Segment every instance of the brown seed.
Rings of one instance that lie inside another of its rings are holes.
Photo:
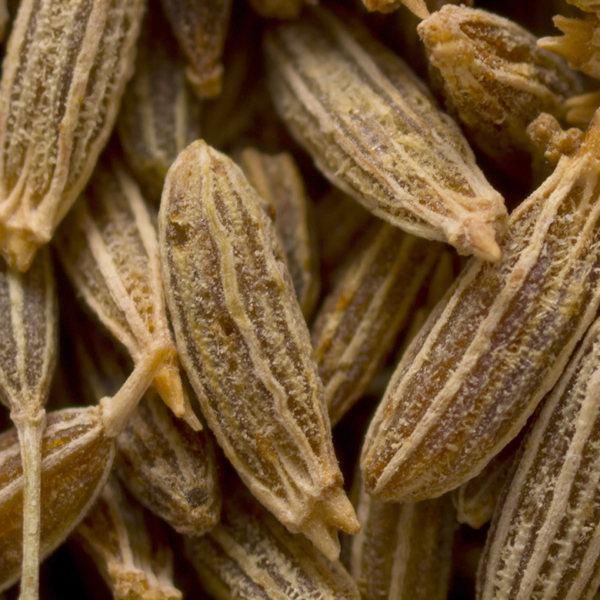
[[[504,230],[506,213],[502,198],[489,184],[477,166],[471,150],[455,123],[437,108],[430,94],[403,61],[377,42],[357,23],[345,23],[328,10],[314,7],[299,20],[279,25],[270,30],[265,40],[270,89],[278,112],[294,136],[310,154],[318,167],[332,182],[360,202],[372,213],[412,234],[429,239],[448,241],[462,252],[493,261],[501,259],[496,235]]]
[[[440,303],[398,367],[367,433],[361,460],[367,490],[380,500],[417,500],[440,495],[478,474],[494,455],[515,437],[543,396],[559,378],[571,352],[593,319],[600,300],[600,187],[598,153],[600,118],[598,114],[574,157],[563,156],[552,176],[513,212],[501,262],[493,266],[474,259],[458,280],[452,293]]]
[[[189,62],[186,72],[187,77],[199,98],[208,98],[220,95],[223,69],[220,60],[231,9],[231,0],[162,0],[162,5],[176,37],[182,50]]]
[[[9,38],[0,88],[0,250],[10,264],[22,270],[27,270],[38,247],[49,241],[54,231],[88,181],[97,159],[113,127],[125,85],[133,71],[135,48],[144,6],[143,0],[98,0],[91,2],[76,0],[23,0]]]
[[[135,363],[141,361],[160,344],[168,351],[164,363],[158,371],[154,384],[162,398],[178,417],[184,417],[193,429],[200,429],[201,425],[194,414],[182,384],[178,357],[167,319],[158,252],[158,241],[152,213],[144,201],[138,186],[114,155],[106,155],[100,161],[88,187],[57,233],[55,244],[62,262],[74,286],[101,321],[128,350]]]
[[[146,511],[124,492],[115,478],[111,477],[104,487],[94,505],[75,531],[71,539],[83,548],[92,558],[109,588],[115,600],[181,600],[182,594],[173,584],[173,556],[164,526],[161,522]]]
[[[225,453],[253,494],[291,530],[304,533],[329,557],[335,560],[339,553],[337,527],[355,533],[357,525],[353,510],[342,488],[342,477],[335,457],[321,383],[312,356],[309,333],[299,307],[275,227],[263,204],[237,167],[230,159],[198,140],[181,153],[167,175],[159,218],[160,249],[167,297],[183,365],[198,396],[207,421]]]

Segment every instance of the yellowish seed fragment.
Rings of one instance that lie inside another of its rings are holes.
[[[11,265],[21,270],[28,268],[38,247],[51,239],[54,231],[88,181],[99,154],[106,142],[114,124],[124,88],[133,71],[135,47],[144,8],[144,0],[107,0],[85,1],[25,0],[20,3],[19,11],[10,35],[0,85],[0,251]]]
[[[384,13],[393,12],[403,5],[417,16],[423,19],[427,18],[430,13],[424,0],[363,0],[365,7],[370,11],[378,11]]]
[[[270,215],[239,169],[230,159],[198,140],[181,153],[167,175],[159,218],[159,239],[166,294],[183,365],[198,396],[207,421],[223,450],[253,494],[293,532],[302,532],[332,560],[340,554],[336,528],[355,533],[358,527],[353,509],[342,488],[342,476],[335,457],[321,383],[312,356],[309,333],[297,301],[278,237]]]
[[[279,25],[268,32],[265,41],[270,87],[277,110],[294,136],[311,155],[317,166],[333,183],[352,196],[374,214],[412,234],[431,239],[447,241],[466,254],[474,254],[489,261],[499,261],[501,253],[495,237],[505,229],[506,212],[502,197],[492,188],[476,165],[472,152],[457,126],[448,116],[439,111],[425,86],[399,58],[378,43],[358,23],[347,24],[325,8],[312,8],[298,21]]]

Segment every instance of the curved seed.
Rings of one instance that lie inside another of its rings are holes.
[[[487,260],[497,261],[501,257],[495,236],[504,230],[506,213],[502,198],[489,184],[476,165],[472,152],[457,126],[449,117],[438,110],[423,84],[398,57],[372,39],[368,33],[356,24],[347,25],[324,8],[312,8],[298,21],[275,26],[265,38],[270,88],[278,112],[296,138],[312,156],[318,168],[336,185],[352,196],[374,214],[412,234],[431,239],[448,241],[465,254],[474,254]]]
[[[0,88],[0,250],[10,264],[22,270],[27,270],[38,247],[50,240],[54,231],[86,184],[113,127],[124,88],[133,71],[136,43],[145,4],[143,0],[23,0],[9,38]]]
[[[504,260],[493,266],[474,259],[460,277],[452,292],[440,303],[398,367],[367,433],[361,460],[367,490],[380,500],[418,500],[441,495],[476,475],[518,433],[542,397],[557,381],[572,351],[594,317],[600,301],[600,168],[598,154],[600,115],[593,122],[575,156],[562,158],[552,176],[511,215],[509,235],[503,245]]]
[[[356,532],[356,518],[342,487],[342,477],[335,458],[321,383],[311,355],[310,337],[299,307],[275,228],[264,206],[239,169],[231,160],[198,140],[181,153],[167,175],[159,218],[160,247],[166,294],[183,363],[201,403],[202,410],[225,453],[253,494],[293,532],[304,532],[328,557],[335,559],[339,553],[336,528]]]
[[[168,324],[160,270],[157,235],[151,212],[143,200],[138,186],[115,157],[102,158],[86,190],[57,233],[55,244],[62,262],[74,286],[102,322],[127,349],[136,364],[160,345],[167,351],[164,363],[158,371],[154,384],[162,398],[178,417],[184,417],[193,429],[200,429],[201,425],[194,414],[182,384],[177,352]]]

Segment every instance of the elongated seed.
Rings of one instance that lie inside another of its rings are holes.
[[[528,175],[529,141],[526,131],[527,126],[543,111],[561,119],[565,111],[564,102],[566,98],[582,91],[580,79],[560,57],[537,47],[537,37],[515,23],[484,10],[459,6],[447,5],[417,26],[419,34],[425,45],[433,82],[444,97],[447,110],[460,122],[467,138],[508,172],[518,176]]]
[[[179,44],[189,63],[186,71],[187,77],[199,98],[218,96],[221,90],[221,84],[223,69],[220,61],[231,10],[231,0],[161,0],[166,15],[169,20]]]
[[[162,398],[176,415],[184,418],[195,429],[201,428],[182,386],[178,357],[167,319],[158,252],[157,235],[150,210],[144,201],[138,186],[114,156],[105,156],[99,163],[88,187],[58,232],[55,244],[62,262],[74,286],[102,322],[127,349],[136,364],[151,352],[158,342],[168,350],[164,365],[159,369],[154,383]]]
[[[449,295],[441,302],[397,369],[367,433],[361,461],[367,490],[380,500],[414,500],[435,497],[475,476],[521,429],[539,401],[558,379],[573,349],[593,319],[600,300],[600,187],[598,153],[600,114],[589,129],[576,156],[562,158],[552,176],[511,215],[509,235],[503,245],[504,260],[493,266],[474,259]]]
[[[115,600],[181,600],[182,594],[173,584],[173,557],[164,526],[160,521],[148,513],[123,491],[115,477],[110,477],[89,513],[79,525],[72,536],[73,541],[78,544],[91,556],[109,588]]]
[[[360,483],[360,476],[354,485],[360,488],[356,509],[362,530],[349,541],[350,545],[347,568],[357,584],[363,600],[443,600],[447,599],[452,567],[452,552],[454,533],[456,526],[455,511],[449,496],[415,503],[397,503],[379,502],[371,498]]]
[[[600,92],[594,92],[583,94],[569,98],[564,104],[567,110],[566,117],[567,123],[582,127],[588,127],[596,111],[600,106]]]
[[[236,491],[224,501],[222,521],[210,532],[201,538],[186,538],[186,554],[193,564],[203,585],[218,600],[228,600],[232,598],[253,598],[265,600],[282,600],[288,598],[318,598],[324,600],[358,600],[360,595],[352,579],[339,562],[333,562],[327,559],[302,536],[290,534],[274,517],[258,504],[239,483],[228,485],[229,489],[235,486]]]
[[[320,289],[319,265],[317,255],[312,203],[306,195],[300,173],[291,155],[287,153],[269,155],[249,147],[240,153],[237,162],[260,197],[275,208],[275,225],[283,245],[289,270],[300,306],[308,323],[319,297]]]
[[[600,405],[598,401],[600,389],[600,322],[596,320],[555,388],[538,411],[517,457],[516,469],[504,488],[494,517],[478,575],[478,599],[523,600],[531,598],[552,598],[558,600],[591,599],[600,583],[600,476],[599,468],[600,430]]]
[[[333,560],[339,553],[336,527],[354,533],[358,523],[342,487],[342,477],[335,457],[321,383],[311,355],[310,338],[299,307],[275,228],[264,206],[239,169],[231,160],[199,140],[182,152],[167,175],[159,219],[159,239],[166,294],[183,363],[201,403],[202,410],[225,453],[253,494],[293,532],[302,532]]]
[[[42,437],[46,422],[45,405],[49,395],[52,376],[55,368],[58,350],[58,308],[52,263],[48,250],[44,249],[37,256],[28,272],[24,274],[8,267],[4,261],[0,261],[0,358],[0,399],[11,411],[11,419],[16,426],[24,469],[23,514],[23,576],[21,584],[21,599],[33,599],[38,598],[40,542],[40,482]]]
[[[42,442],[40,502],[42,506],[40,525],[40,560],[44,558],[60,544],[85,515],[103,486],[111,470],[115,452],[114,438],[121,432],[127,419],[152,381],[154,374],[164,355],[164,350],[158,347],[155,352],[139,364],[117,394],[111,398],[103,398],[99,406],[57,411],[49,414]],[[21,576],[24,477],[16,430],[12,429],[0,435],[0,592],[11,585]]]
[[[324,387],[325,397],[332,425],[336,424],[362,395],[371,380],[386,359],[400,330],[407,325],[418,293],[442,250],[442,245],[417,238],[383,222],[374,224],[362,248],[349,257],[335,286],[326,298],[317,315],[311,333],[314,355]]]
[[[375,41],[357,24],[347,25],[327,10],[314,8],[306,12],[299,21],[279,25],[271,30],[265,40],[271,92],[278,112],[296,138],[311,155],[317,166],[333,183],[351,195],[375,215],[408,232],[429,239],[448,241],[462,252],[495,261],[501,257],[495,236],[505,228],[506,211],[502,198],[488,183],[476,165],[472,152],[455,123],[438,109],[424,86],[401,60]]]
[[[164,21],[160,4],[156,1],[150,3],[139,45],[134,75],[125,92],[117,124],[121,144],[128,164],[150,200],[158,206],[166,173],[180,151],[200,136],[200,104],[187,84],[185,76],[185,62],[180,54],[176,41]]]
[[[84,187],[114,124],[125,84],[133,72],[135,46],[144,7],[144,0],[67,0],[59,2],[52,0],[23,0],[9,39],[0,88],[0,250],[8,262],[21,270],[27,269],[37,248],[50,240],[55,229]]]

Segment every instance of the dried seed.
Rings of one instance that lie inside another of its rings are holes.
[[[254,495],[293,532],[302,532],[333,560],[339,553],[336,527],[354,533],[357,525],[353,509],[342,488],[342,477],[335,457],[321,383],[311,355],[310,337],[299,307],[275,228],[261,201],[232,160],[199,141],[181,153],[167,175],[159,219],[159,239],[166,294],[183,363],[201,403],[203,413],[230,461]]]
[[[598,114],[575,157],[563,157],[552,176],[511,214],[509,234],[503,245],[504,260],[493,266],[474,259],[458,280],[453,292],[441,302],[397,369],[367,433],[361,461],[367,490],[380,500],[417,500],[441,495],[476,475],[521,429],[539,401],[558,379],[572,350],[592,320],[600,302],[600,166],[598,156],[600,118]]]
[[[349,541],[348,569],[357,584],[363,600],[445,600],[448,595],[451,574],[453,537],[456,526],[455,511],[449,496],[421,502],[400,504],[374,501],[366,492],[359,479],[354,484],[359,491],[356,509],[362,530]]]
[[[471,527],[477,529],[481,528],[491,520],[503,486],[514,464],[516,454],[523,437],[521,433],[497,455],[488,464],[479,475],[468,481],[452,492],[453,501],[457,511],[457,518],[460,523],[466,523]]]
[[[72,539],[90,554],[108,586],[115,600],[181,600],[183,594],[173,586],[173,556],[164,526],[161,522],[139,506],[122,489],[116,479],[112,476],[107,482],[91,510],[74,532]]]
[[[417,16],[424,19],[428,17],[430,13],[424,0],[363,0],[365,7],[370,11],[378,11],[384,13],[388,13],[397,10],[402,4]]]
[[[23,576],[21,586],[21,598],[38,598],[40,541],[40,482],[42,437],[46,422],[45,406],[49,393],[58,351],[58,308],[52,263],[48,250],[44,249],[36,258],[28,272],[24,274],[8,267],[4,261],[0,261],[0,374],[0,399],[11,411],[11,419],[16,426],[24,468],[23,529]]]
[[[525,128],[543,111],[559,118],[564,114],[564,102],[567,97],[582,92],[580,79],[561,58],[537,47],[537,38],[516,23],[483,10],[447,5],[420,24],[418,30],[426,48],[432,80],[445,99],[446,108],[461,124],[467,138],[508,172],[522,178],[528,175],[529,143]]]
[[[114,124],[125,84],[132,74],[136,41],[144,7],[144,0],[107,0],[85,1],[23,0],[9,39],[0,88],[0,250],[10,264],[22,270],[27,269],[37,248],[50,240],[54,230],[84,187]]]
[[[566,35],[554,37],[548,37],[538,40],[538,47],[553,52],[563,57],[568,61],[571,68],[581,71],[595,78],[600,78],[600,47],[597,41],[600,27],[600,19],[596,16],[588,20],[569,18],[558,15],[553,18],[555,25]]]
[[[168,352],[164,363],[159,370],[154,383],[160,395],[177,416],[182,417],[195,429],[201,428],[183,388],[177,353],[167,320],[158,252],[158,241],[150,210],[145,203],[137,185],[114,156],[105,156],[99,163],[88,187],[57,233],[55,244],[62,262],[74,286],[109,331],[127,348],[134,362],[138,363],[160,343]]]
[[[596,320],[555,388],[538,411],[519,452],[516,468],[503,490],[494,518],[478,574],[478,599],[505,599],[554,598],[564,600],[592,598],[600,582],[600,488],[599,480],[600,450],[600,406],[598,402],[600,387],[600,322]]]
[[[183,52],[187,57],[189,64],[186,70],[187,77],[199,98],[218,96],[220,92],[223,69],[220,60],[231,9],[231,0],[204,0],[200,1],[186,0],[162,0],[162,5],[176,37]]]
[[[567,110],[566,119],[569,124],[584,127],[588,127],[596,111],[600,106],[600,92],[591,92],[593,93],[584,94],[572,97],[565,102],[565,106]]]
[[[374,224],[366,242],[358,252],[348,257],[344,270],[331,293],[327,296],[316,317],[311,332],[314,355],[324,387],[325,397],[332,425],[336,424],[361,396],[387,357],[399,332],[407,325],[418,293],[442,250],[442,245],[417,238],[386,223],[379,222]]]
[[[375,41],[359,25],[347,26],[325,9],[314,8],[299,21],[280,25],[269,32],[265,45],[270,71],[269,83],[277,110],[296,138],[312,156],[319,169],[336,185],[352,196],[374,214],[412,234],[431,239],[448,241],[462,252],[495,261],[500,258],[500,251],[495,239],[497,232],[503,230],[506,212],[501,196],[493,190],[477,167],[471,150],[455,123],[435,107],[431,97],[422,84],[402,61]]]
[[[255,598],[265,600],[281,600],[289,598],[318,598],[324,600],[359,600],[360,596],[355,584],[340,563],[328,560],[302,536],[291,534],[269,513],[256,502],[238,482],[228,487],[237,491],[224,501],[222,521],[204,537],[186,539],[186,554],[193,564],[204,587],[218,600],[228,600],[232,598]]]
[[[275,208],[275,225],[284,247],[288,267],[296,293],[297,298],[305,318],[308,322],[319,298],[320,288],[320,280],[318,259],[316,255],[316,241],[314,237],[313,206],[306,194],[301,176],[291,154],[283,153],[270,156],[248,147],[240,153],[237,161],[250,183],[261,198]]]
[[[139,44],[134,75],[125,92],[117,124],[121,144],[128,164],[149,198],[158,206],[166,173],[180,151],[200,136],[200,104],[189,88],[185,78],[185,63],[179,52],[177,44],[170,31],[161,20],[162,14],[160,5],[156,2],[150,5]]]
[[[156,369],[163,357],[164,350],[160,348],[138,365],[118,393],[113,398],[103,398],[99,406],[58,411],[48,414],[47,424],[42,441],[41,484],[40,559],[42,560],[60,544],[85,515],[103,486],[110,472],[115,452],[114,437],[121,432],[127,419],[152,380]],[[23,512],[23,471],[16,430],[12,429],[0,435],[0,592],[15,583],[21,575]]]

